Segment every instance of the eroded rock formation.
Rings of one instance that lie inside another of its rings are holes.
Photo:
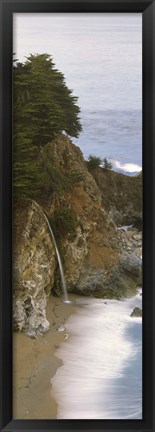
[[[24,205],[14,211],[14,224],[13,247],[13,319],[14,329],[24,331],[29,334],[36,332],[41,333],[47,331],[49,327],[49,324],[46,318],[46,308],[48,298],[54,285],[54,276],[56,265],[55,249],[54,249],[43,214],[42,210],[35,201],[29,201]]]

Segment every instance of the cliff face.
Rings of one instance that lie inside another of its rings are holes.
[[[54,285],[54,274],[56,266],[55,250],[51,240],[41,208],[34,202],[29,201],[26,207],[24,206],[17,208],[14,212],[13,259],[13,319],[14,329],[24,331],[28,334],[31,334],[35,332],[41,333],[47,331],[49,327],[49,324],[46,318],[46,307],[48,298]]]
[[[88,171],[80,149],[66,137],[60,134],[55,141],[44,150],[42,157],[47,153],[49,164],[54,162],[57,181],[55,189],[38,198],[38,203],[29,201],[26,207],[17,208],[14,217],[14,322],[17,329],[28,331],[45,331],[49,328],[46,319],[46,303],[51,290],[59,295],[62,291],[59,272],[56,261],[55,252],[42,212],[44,208],[52,224],[55,220],[55,227],[58,223],[59,215],[64,215],[61,209],[65,209],[76,216],[76,222],[73,231],[68,223],[67,231],[58,239],[59,232],[55,232],[56,240],[60,241],[61,253],[63,260],[65,275],[68,291],[88,295],[100,297],[117,298],[134,294],[137,284],[141,284],[141,238],[135,238],[139,233],[134,229],[127,232],[116,228],[113,215],[108,206],[109,194],[111,198],[111,192],[108,188],[104,189],[103,183],[108,181],[103,178],[102,189],[98,186],[94,178]],[[115,173],[118,177],[123,175]],[[139,194],[136,200],[140,200]],[[104,203],[103,194],[105,198],[105,207]],[[115,203],[117,199],[115,194]],[[64,218],[64,227],[66,221]],[[120,184],[119,195],[121,189]]]
[[[117,225],[123,225],[138,224],[138,225],[142,223],[142,172],[136,176],[132,177],[117,173],[112,170],[108,170],[101,168],[96,168],[93,173],[101,193],[102,203],[103,206]]]

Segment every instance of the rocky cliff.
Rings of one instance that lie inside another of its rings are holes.
[[[102,204],[105,209],[117,225],[129,225],[134,224],[138,227],[142,227],[142,171],[137,175],[132,177],[116,172],[112,170],[107,170],[103,168],[99,167],[93,170],[92,173],[101,192]]]
[[[122,175],[107,170],[99,172],[100,181],[89,173],[81,151],[65,135],[59,135],[55,141],[41,150],[41,163],[47,163],[47,174],[49,178],[49,188],[35,200],[16,205],[14,213],[14,303],[14,328],[30,333],[47,331],[48,323],[46,319],[46,305],[51,291],[61,296],[62,290],[59,272],[54,248],[42,210],[46,211],[57,241],[62,257],[68,291],[85,295],[107,298],[120,298],[124,296],[129,296],[135,293],[137,285],[141,284],[141,234],[135,227],[127,231],[117,228],[117,222],[122,223],[134,222],[140,216],[141,190],[140,184],[136,189],[130,177],[125,178],[122,191]],[[130,203],[131,196],[124,198],[129,191],[133,198]],[[117,204],[121,198],[123,203]],[[130,213],[130,218],[125,216]],[[113,188],[111,184],[113,178]]]
[[[15,330],[20,330],[24,331],[28,334],[32,334],[36,332],[41,333],[47,331],[49,327],[49,324],[46,318],[46,311],[47,301],[54,283],[54,275],[56,267],[55,249],[50,237],[41,207],[34,201],[29,201],[23,205],[20,204],[20,208],[15,208],[13,216],[14,223],[13,238],[13,325]]]

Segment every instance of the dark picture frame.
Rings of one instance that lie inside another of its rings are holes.
[[[154,141],[155,137],[155,0],[102,0],[95,2],[91,0],[79,1],[58,1],[26,0],[14,1],[0,0],[0,16],[1,42],[0,51],[1,59],[0,63],[1,73],[0,83],[1,107],[0,172],[0,200],[1,214],[0,233],[1,237],[0,241],[1,267],[0,271],[1,277],[1,299],[0,303],[1,311],[1,323],[0,327],[1,333],[1,356],[0,365],[1,369],[0,416],[0,430],[8,432],[15,431],[44,431],[48,430],[55,431],[71,430],[82,431],[86,430],[121,431],[136,431],[151,432],[155,431],[155,336],[155,328],[154,263],[155,229],[154,217],[155,193],[155,145]],[[142,13],[143,29],[143,307],[144,311],[143,322],[143,420],[26,420],[13,420],[12,415],[12,144],[12,65],[13,13],[19,13],[32,12],[38,13],[47,12],[123,12]]]

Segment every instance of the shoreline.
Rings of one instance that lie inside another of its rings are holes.
[[[70,337],[66,343],[62,343],[58,351],[57,355],[63,362],[62,367],[58,368],[56,375],[52,378],[52,390],[58,403],[58,407],[57,418],[61,420],[74,420],[78,418],[87,420],[94,419],[110,420],[115,418],[122,420],[126,418],[137,419],[141,419],[141,397],[142,393],[141,386],[141,373],[142,369],[141,358],[141,341],[142,321],[141,317],[130,318],[130,314],[134,307],[140,307],[142,301],[140,289],[138,293],[132,297],[120,300],[110,299],[98,299],[90,298],[86,300],[81,298],[79,303],[78,313],[73,315],[68,319],[66,324]]]
[[[76,313],[76,307],[72,304],[64,304],[62,298],[58,298],[51,295],[47,307],[47,318],[50,324],[50,330],[34,339],[21,332],[15,332],[13,336],[13,381],[14,385],[13,394],[13,419],[58,419],[58,404],[54,394],[55,384],[51,382],[56,373],[58,368],[62,366],[66,367],[67,364],[63,362],[67,346],[65,345],[69,339],[65,337],[68,332],[65,327],[66,322],[70,316]],[[80,296],[70,294],[70,300],[77,301]],[[72,327],[74,328],[76,320],[73,316],[71,327],[67,326],[69,330],[69,335]],[[63,370],[59,369],[58,373],[59,379],[63,380]],[[73,349],[73,357],[74,355],[74,346],[71,347],[69,342],[69,349]],[[105,313],[109,308],[106,302]],[[58,331],[60,325],[62,329]],[[92,349],[90,346],[89,353]],[[81,306],[85,300],[83,299]],[[81,326],[81,318],[79,324]],[[97,333],[101,330],[97,329]],[[57,349],[59,354],[57,355]],[[77,330],[77,322],[76,327]]]
[[[38,336],[35,340],[21,332],[14,332],[13,335],[13,419],[57,419],[57,404],[55,400],[51,395],[51,379],[55,374],[57,370],[63,363],[60,359],[56,357],[55,353],[57,349],[64,340],[65,331],[58,331],[57,327],[63,325],[65,328],[65,323],[69,316],[74,313],[74,308],[72,304],[64,304],[62,298],[58,298],[51,295],[48,302],[47,309],[47,318],[50,324],[48,332]],[[70,294],[70,299],[74,300],[76,296]]]

